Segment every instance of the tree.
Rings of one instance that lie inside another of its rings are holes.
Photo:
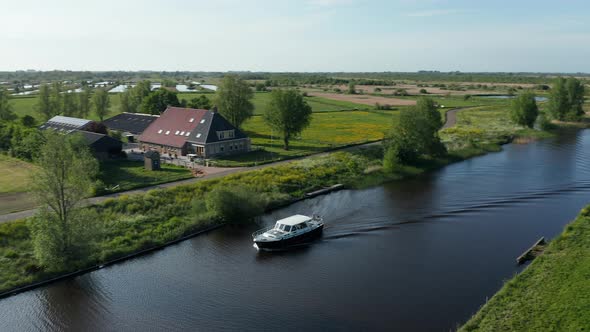
[[[85,86],[79,94],[78,92],[78,116],[82,118],[86,118],[89,116],[91,107],[91,95],[90,90],[89,88]]]
[[[21,118],[21,124],[26,127],[31,128],[36,126],[36,122],[35,118],[29,115],[25,115],[25,116]]]
[[[535,95],[531,92],[526,92],[521,94],[513,100],[511,109],[510,114],[511,120],[519,125],[524,126],[531,128],[533,127],[539,112],[535,99]]]
[[[224,116],[231,124],[239,128],[246,119],[250,118],[253,114],[254,107],[251,101],[253,96],[253,92],[250,88],[247,83],[242,80],[236,75],[226,75],[224,78],[217,91],[216,98],[216,102],[220,114]]]
[[[583,109],[584,97],[584,86],[577,78],[570,78],[566,79],[559,77],[550,92],[549,105],[549,111],[554,119],[563,120],[576,120],[584,113]]]
[[[203,95],[199,95],[201,96],[194,98],[189,101],[187,106],[190,108],[201,109],[210,109],[212,105],[210,100],[207,96]]]
[[[180,103],[178,99],[177,94],[171,91],[164,89],[158,89],[143,99],[141,106],[141,113],[160,114],[169,106],[180,106]]]
[[[571,77],[567,79],[566,84],[567,96],[569,107],[570,108],[567,117],[571,119],[577,119],[584,114],[583,106],[584,102],[584,95],[585,91],[584,84],[579,80],[575,78]]]
[[[144,98],[148,96],[151,92],[151,82],[146,80],[140,82],[134,87],[129,87],[126,91],[121,94],[121,109],[123,112],[134,113],[140,112],[140,108]]]
[[[96,89],[96,90],[92,99],[95,111],[101,122],[103,121],[105,116],[108,115],[109,111],[110,102],[108,92],[103,88]]]
[[[267,109],[265,110],[264,119],[268,125],[279,133],[283,138],[285,151],[289,149],[289,142],[292,137],[298,134],[310,124],[311,120],[312,110],[300,93],[294,90],[286,90],[276,89],[271,92],[271,100]]]
[[[12,105],[10,102],[10,95],[6,89],[0,88],[0,121],[11,121],[17,118],[16,114],[13,111]]]
[[[67,264],[74,264],[88,255],[96,236],[99,220],[94,216],[87,216],[88,211],[84,211],[80,207],[82,200],[91,195],[94,177],[98,174],[98,162],[93,158],[85,144],[82,137],[78,135],[64,135],[50,132],[46,132],[46,142],[41,149],[38,163],[41,169],[34,175],[34,192],[40,206],[37,214],[32,223],[32,234],[34,253],[41,265],[51,270],[60,270]]]
[[[350,82],[348,86],[348,88],[347,93],[350,94],[356,94],[356,84],[355,86],[354,82]]]
[[[44,84],[40,86],[40,87],[36,105],[35,106],[36,110],[41,114],[42,118],[46,121],[55,116],[52,106],[51,101],[51,89],[48,84]]]
[[[50,102],[51,112],[54,116],[62,113],[63,111],[63,98],[62,91],[63,86],[61,82],[55,82],[51,84]]]
[[[438,135],[438,131],[442,126],[442,122],[440,114],[437,110],[433,100],[429,98],[420,98],[417,103],[415,109],[405,109],[400,112],[399,120],[395,122],[384,140],[384,144],[386,149],[384,160],[384,167],[387,170],[392,170],[394,165],[401,164],[410,164],[415,162],[425,155],[436,157],[444,155],[446,150]]]
[[[79,111],[75,94],[71,92],[66,92],[63,96],[63,115],[67,116],[74,117],[78,115]]]

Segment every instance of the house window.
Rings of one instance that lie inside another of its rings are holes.
[[[185,136],[187,136],[187,138],[190,134],[190,132],[186,132]]]
[[[194,122],[195,119],[194,118],[190,118],[189,122],[191,123]]]
[[[163,131],[161,128],[158,132],[158,134],[161,134]]]
[[[205,123],[205,119],[203,119],[199,122],[202,124]]]
[[[184,136],[185,132],[183,131],[179,134],[182,136]]]
[[[198,138],[202,137],[201,136],[201,133],[199,133],[195,136]]]
[[[165,135],[169,135],[170,133],[170,131],[166,131]]]
[[[180,131],[177,131],[176,130],[175,135],[179,135]]]
[[[234,130],[228,130],[224,131],[218,131],[217,133],[218,137],[220,140],[234,138],[235,136]]]

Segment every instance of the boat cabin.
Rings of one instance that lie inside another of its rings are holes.
[[[300,230],[306,230],[309,226],[307,222],[311,220],[311,218],[306,216],[300,215],[295,215],[290,217],[283,219],[277,221],[275,225],[274,230],[282,231],[287,233],[290,232],[294,232]]]

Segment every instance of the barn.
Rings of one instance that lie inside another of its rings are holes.
[[[211,110],[172,107],[168,107],[160,116],[150,124],[138,138],[141,148],[145,151],[154,150],[172,156],[183,156],[189,154],[193,154],[203,158],[209,158],[222,155],[245,153],[250,150],[250,139],[241,131],[232,125],[220,114],[215,109]]]

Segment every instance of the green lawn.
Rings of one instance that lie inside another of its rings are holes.
[[[29,191],[31,182],[31,173],[35,170],[36,166],[30,163],[4,155],[0,154],[0,193],[16,193]]]
[[[160,171],[148,171],[144,169],[144,163],[139,161],[119,160],[102,162],[100,166],[100,180],[104,183],[105,187],[110,189],[119,184],[119,187],[115,190],[100,190],[98,194],[104,194],[134,189],[164,183],[190,178],[192,177],[190,169],[162,163]]]
[[[528,268],[505,284],[501,290],[474,316],[462,327],[460,331],[586,331],[590,326],[590,207],[586,207],[575,221],[566,227],[563,233],[550,243],[544,254],[534,260]]]
[[[237,156],[225,157],[217,161],[218,165],[234,166],[268,162],[274,160],[286,159],[320,152],[338,147],[382,139],[387,129],[391,126],[393,119],[398,116],[398,112],[394,111],[387,112],[349,111],[333,112],[314,113],[310,127],[303,131],[301,137],[291,140],[289,152],[284,150],[282,140],[267,126],[262,117],[256,116],[247,121],[243,128],[252,140],[253,148],[263,148],[265,151],[257,151]]]

